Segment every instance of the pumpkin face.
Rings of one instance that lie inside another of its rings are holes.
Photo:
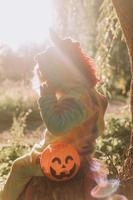
[[[48,177],[53,180],[59,181],[63,181],[68,180],[75,176],[77,173],[79,169],[80,165],[80,159],[78,154],[74,147],[72,145],[61,142],[59,143],[54,143],[47,146],[42,153],[40,158],[40,162],[41,168],[44,174]]]

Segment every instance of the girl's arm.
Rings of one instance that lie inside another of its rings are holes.
[[[80,98],[78,98],[74,96],[69,96],[68,98],[67,94],[65,98],[65,94],[62,99],[57,100],[56,95],[50,90],[45,86],[44,85],[45,94],[41,95],[41,96],[38,102],[39,104],[41,114],[42,118],[46,125],[48,130],[55,135],[60,135],[65,134],[70,130],[86,120],[88,115],[88,113],[85,105],[81,102]]]

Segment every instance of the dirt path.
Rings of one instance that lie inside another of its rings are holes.
[[[30,130],[26,130],[26,132],[24,136],[21,141],[22,144],[25,144],[32,145],[38,142],[39,142],[42,137],[42,132],[37,130],[32,131]],[[12,137],[10,133],[10,131],[6,130],[8,131],[2,131],[4,132],[0,133],[0,147],[4,146],[8,146],[11,145],[12,141],[13,141]]]

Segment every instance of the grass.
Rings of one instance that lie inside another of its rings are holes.
[[[18,116],[13,118],[13,122],[11,127],[9,131],[10,136],[10,143],[4,145],[4,144],[0,146],[0,177],[1,177],[0,181],[1,183],[5,181],[6,178],[12,164],[15,159],[21,156],[30,151],[35,142],[26,136],[26,139],[25,136],[25,129],[27,125],[26,122],[29,113],[25,112],[27,113],[21,112]],[[39,138],[40,132],[38,130],[36,130]]]
[[[119,111],[119,113],[113,114],[110,113],[106,115],[105,126],[105,131],[104,135],[103,135],[98,138],[97,137],[96,148],[96,156],[107,164],[109,168],[110,174],[111,177],[115,177],[118,176],[124,161],[126,158],[127,152],[128,146],[129,148],[131,129],[131,119],[129,110],[128,110],[126,106],[123,110]]]
[[[96,151],[95,156],[99,159],[103,160],[108,165],[110,174],[110,177],[115,178],[117,177],[120,169],[126,156],[126,152],[129,144],[131,127],[131,120],[128,113],[125,110],[121,116],[115,115],[110,115],[106,117],[106,128],[105,133],[104,135],[99,137],[96,142]],[[9,145],[2,146],[0,150],[0,174],[1,180],[3,180],[4,181],[14,160],[27,152],[29,152],[33,145],[34,145],[35,141],[31,141],[29,144],[29,139],[24,142],[25,132],[27,113],[22,113],[17,117],[19,118],[14,118],[12,126],[10,130],[9,130],[11,135],[12,135]],[[39,138],[40,133],[37,129],[36,132],[38,131],[38,138]]]
[[[11,125],[13,118],[13,116],[18,116],[21,112],[25,112],[30,111],[30,114],[28,119],[33,121],[38,120],[40,120],[39,110],[38,109],[36,100],[37,98],[35,95],[35,94],[32,89],[31,85],[27,85],[27,84],[21,81],[22,82],[15,82],[7,80],[5,80],[5,81],[1,83],[0,88],[0,124],[6,125],[6,127],[8,122],[9,126]],[[2,128],[1,126],[0,128]]]
[[[9,171],[13,161],[18,157],[24,154],[30,150],[35,142],[32,138],[33,137],[32,133],[30,139],[26,136],[26,138],[24,141],[27,124],[32,124],[32,129],[34,124],[39,119],[41,124],[40,115],[37,106],[35,93],[32,90],[30,85],[28,85],[23,82],[12,82],[7,80],[0,84],[0,116],[2,116],[0,119],[0,124],[5,123],[5,126],[7,129],[9,124],[11,126],[9,132],[11,140],[7,145],[2,145],[0,148],[0,183],[3,183]],[[110,113],[106,115],[106,127],[105,134],[97,139],[96,148],[96,157],[99,158],[108,164],[111,177],[116,177],[118,174],[121,165],[126,155],[126,151],[129,143],[131,127],[131,122],[129,110],[126,108],[121,112],[114,114]],[[35,130],[38,136],[39,139],[41,130]]]

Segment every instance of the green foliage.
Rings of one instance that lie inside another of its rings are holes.
[[[71,37],[76,40],[80,42],[81,46],[92,56],[94,56],[95,47],[96,29],[96,23],[98,14],[99,4],[100,6],[102,0],[78,0],[80,1],[74,0],[70,0],[64,1],[60,0],[56,0],[54,1],[55,7],[55,28],[59,34],[63,37]]]
[[[119,22],[117,18],[115,10],[112,5],[111,0],[104,0],[101,7],[99,19],[97,24],[98,24],[97,46],[98,50],[97,49],[96,59],[98,68],[98,72],[100,76],[104,83],[104,86],[108,92],[110,92],[112,96],[115,96],[116,94],[127,95],[128,91],[129,91],[130,79],[130,66],[129,62],[128,53],[125,42],[123,39],[123,36]]]
[[[110,176],[114,177],[118,176],[118,173],[126,156],[128,146],[129,146],[130,137],[131,129],[131,120],[129,116],[129,112],[124,111],[124,112],[119,113],[119,115],[114,115],[114,114],[107,116],[106,123],[106,127],[105,134],[97,139],[96,152],[96,156],[100,159],[107,163],[108,167],[109,165]]]
[[[44,43],[40,44],[34,44],[22,45],[16,50],[14,50],[9,46],[5,44],[0,44],[0,81],[2,81],[6,79],[8,79],[16,81],[25,80],[27,81],[32,78],[33,74],[33,69],[35,64],[34,60],[34,56],[41,51],[44,51],[48,44],[48,41],[44,41]]]
[[[124,111],[120,113],[119,112],[119,116],[115,114],[110,115],[109,113],[106,117],[106,127],[105,134],[99,137],[96,142],[96,149],[95,156],[99,159],[104,160],[102,161],[106,162],[109,167],[110,175],[112,177],[117,177],[120,169],[124,160],[126,155],[127,149],[129,145],[131,126],[131,120],[129,116],[129,112],[125,111]],[[18,118],[14,118],[14,121],[10,131],[12,135],[11,145],[7,146],[2,146],[0,149],[0,176],[2,179],[2,181],[4,181],[9,171],[13,161],[17,158],[30,151],[32,145],[27,144],[27,145],[22,142],[22,138],[24,135],[24,131],[26,124],[27,113],[21,113]]]
[[[2,81],[0,88],[0,111],[1,119],[0,117],[1,126],[5,124],[6,122],[6,126],[12,123],[13,115],[18,116],[20,113],[30,111],[28,118],[32,117],[32,120],[37,119],[37,118],[40,119],[39,111],[37,105],[35,95],[33,91],[30,86],[24,83],[23,81],[15,82],[7,80],[3,82]]]
[[[30,147],[20,144],[16,145],[17,146],[12,146],[12,143],[11,146],[4,146],[0,148],[0,177],[4,177],[2,178],[5,179],[7,175],[14,160],[19,157],[23,155],[24,155],[24,153],[28,151]]]
[[[10,131],[12,138],[12,144],[13,146],[17,146],[22,140],[24,136],[24,131],[26,126],[26,122],[27,118],[31,111],[29,109],[29,111],[25,113],[23,112],[19,114],[17,118],[16,117],[15,115],[13,118],[13,123],[11,128]]]
[[[31,148],[31,146],[25,145],[22,142],[22,140],[24,136],[24,132],[26,125],[26,120],[29,113],[30,112],[25,113],[23,112],[17,117],[19,118],[14,117],[12,126],[10,130],[10,134],[12,135],[12,138],[10,146],[2,146],[0,150],[0,177],[3,177],[3,181],[5,179],[9,171],[13,161],[17,158],[21,156]]]

